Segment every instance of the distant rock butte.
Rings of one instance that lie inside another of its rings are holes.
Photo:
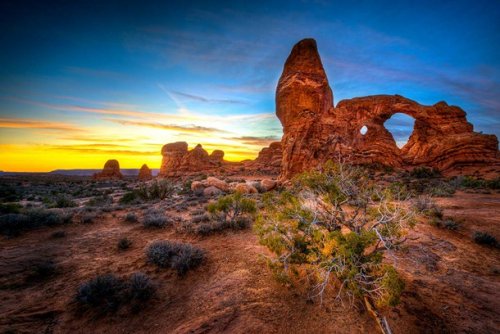
[[[118,161],[113,159],[114,160],[109,160],[106,162],[102,171],[93,175],[93,178],[97,180],[118,179],[122,179],[123,177],[122,172],[121,174],[120,169],[119,163]]]
[[[150,180],[153,178],[152,174],[152,170],[146,165],[148,164],[143,164],[140,170],[139,169],[138,179],[142,181],[145,181]]]
[[[176,142],[164,145],[161,152],[163,157],[159,175],[161,177],[172,177],[198,174],[215,170],[223,165],[224,152],[220,150],[215,150],[209,155],[207,151],[199,144],[191,150],[188,150],[188,144],[185,142]]]
[[[281,179],[287,179],[298,173],[315,167],[331,159],[335,160],[341,158],[345,161],[357,164],[369,164],[376,163],[393,167],[410,168],[417,166],[427,166],[436,168],[446,173],[466,168],[486,168],[499,165],[498,141],[496,136],[473,132],[473,125],[467,122],[466,114],[461,108],[440,102],[430,106],[425,106],[399,95],[380,95],[356,98],[340,101],[335,108],[333,95],[317,49],[315,39],[304,39],[294,46],[284,66],[283,72],[279,80],[276,93],[276,113],[283,127],[282,150]],[[415,126],[407,144],[402,149],[398,148],[392,135],[384,126],[384,122],[396,113],[403,113],[415,118]],[[363,126],[367,127],[367,132],[363,135],[360,131]]]

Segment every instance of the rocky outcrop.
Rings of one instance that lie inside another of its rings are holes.
[[[252,174],[267,175],[279,175],[281,170],[281,166],[283,155],[281,142],[272,142],[269,146],[262,149],[255,160],[246,161],[244,165],[247,171]]]
[[[276,113],[283,127],[281,179],[287,179],[298,173],[315,167],[331,159],[338,159],[357,164],[369,164],[376,163],[395,167],[410,168],[417,166],[427,166],[436,168],[444,172],[455,170],[464,166],[475,166],[480,167],[491,164],[498,164],[498,141],[496,136],[473,132],[473,127],[466,119],[466,113],[458,107],[441,102],[431,106],[425,106],[399,95],[381,95],[364,97],[341,101],[334,107],[332,94],[314,39],[305,39],[295,45],[285,64],[276,92]],[[390,132],[384,126],[384,122],[396,113],[403,113],[415,118],[414,130],[408,142],[402,149],[398,148]],[[363,135],[360,131],[365,125],[368,131]]]
[[[138,179],[141,181],[145,181],[150,180],[153,178],[151,169],[146,165],[148,164],[143,164],[140,170],[139,169]]]
[[[198,144],[194,149],[188,151],[188,144],[185,142],[177,142],[164,145],[162,149],[162,154],[163,158],[159,174],[160,177],[170,177],[192,175],[209,172],[222,166],[223,162],[224,152],[220,150],[213,151],[211,155]]]
[[[112,159],[114,160],[108,160],[105,164],[103,168],[102,172],[96,173],[93,175],[93,179],[98,180],[104,180],[121,179],[124,177],[120,171],[119,161]]]

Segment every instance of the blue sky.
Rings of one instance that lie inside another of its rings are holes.
[[[99,166],[110,155],[118,156],[128,165],[138,164],[137,156],[157,168],[160,145],[170,141],[185,140],[192,146],[201,141],[210,151],[218,145],[233,159],[254,157],[261,147],[281,136],[281,125],[275,117],[274,92],[284,62],[295,42],[306,37],[315,38],[337,102],[346,98],[377,94],[400,94],[424,104],[433,104],[442,100],[462,107],[477,131],[500,135],[500,40],[500,1],[167,1],[158,2],[98,1],[7,1],[0,5],[1,44],[0,63],[0,149],[5,153],[32,147],[44,152],[59,152],[70,149],[87,157]],[[412,121],[395,117],[393,131],[397,141],[411,133]],[[0,165],[0,169],[12,169],[25,160],[16,155],[13,165]]]

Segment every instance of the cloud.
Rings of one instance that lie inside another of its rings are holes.
[[[74,125],[67,123],[46,121],[34,119],[7,118],[0,118],[0,128],[5,128],[28,129],[39,129],[59,131],[65,131],[82,132],[86,130],[84,130]]]
[[[170,93],[179,96],[179,97],[198,102],[214,104],[248,104],[246,101],[233,99],[219,99],[207,98],[202,96],[191,94],[175,91],[171,90]]]
[[[143,151],[128,149],[106,149],[105,146],[101,149],[97,148],[76,146],[68,145],[49,145],[45,147],[50,150],[65,151],[71,151],[81,153],[99,154],[114,155],[120,155],[143,156],[154,156],[152,155],[159,156],[159,150],[153,151]]]
[[[269,144],[273,142],[280,141],[281,139],[280,137],[276,136],[266,136],[262,137],[252,136],[243,136],[241,137],[231,137],[227,139],[230,139],[235,140],[241,142],[241,144],[247,145],[262,146],[269,146]]]
[[[165,124],[149,122],[132,121],[128,120],[110,119],[105,120],[123,125],[127,125],[147,127],[180,132],[193,134],[208,133],[227,133],[229,132],[219,129],[215,128],[198,126],[194,125],[182,126],[184,125]]]

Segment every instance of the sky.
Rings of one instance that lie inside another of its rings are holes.
[[[161,165],[161,145],[176,141],[186,141],[191,148],[200,143],[210,152],[215,149],[225,150],[225,159],[235,161],[256,157],[260,149],[282,137],[282,127],[275,115],[275,89],[285,61],[293,45],[302,38],[315,37],[337,104],[341,99],[378,94],[399,94],[426,105],[442,101],[462,107],[475,130],[500,136],[500,1],[328,1],[324,0],[252,1],[44,1],[2,0],[0,9],[0,171],[45,171],[76,168],[101,168],[108,159],[118,159],[122,168],[139,168],[144,162],[154,169]],[[413,129],[413,118],[398,115],[392,117],[386,124],[400,147]]]

